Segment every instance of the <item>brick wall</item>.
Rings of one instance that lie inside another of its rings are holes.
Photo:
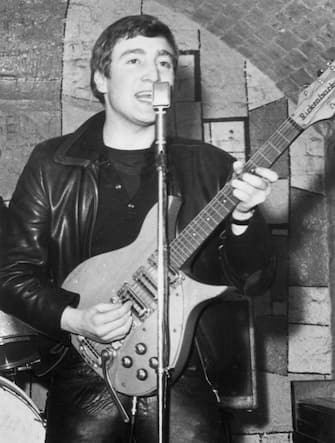
[[[305,15],[291,2],[248,2],[241,0],[230,2],[200,1],[168,2],[129,0],[107,0],[66,2],[65,1],[14,2],[1,6],[0,30],[1,34],[0,110],[0,173],[1,195],[9,198],[27,156],[37,141],[72,130],[86,118],[101,108],[90,93],[88,63],[91,47],[101,30],[111,22],[126,14],[143,12],[157,15],[170,25],[176,34],[182,52],[177,88],[176,118],[172,121],[171,130],[181,135],[205,138],[242,159],[256,151],[294,109],[294,103],[286,98],[295,98],[298,85],[313,78],[312,72],[320,60],[319,56],[306,58],[302,56],[301,44],[309,45],[312,55],[313,41],[317,47],[325,28],[331,29],[331,19],[334,9],[330,2],[303,2]],[[332,256],[328,242],[329,234],[328,221],[334,219],[328,208],[333,197],[328,183],[331,173],[325,174],[325,154],[332,128],[327,124],[319,124],[303,133],[275,165],[280,177],[270,200],[263,208],[272,229],[279,256],[278,276],[273,287],[265,297],[257,297],[254,302],[256,321],[260,408],[252,413],[236,413],[234,424],[235,442],[240,443],[285,443],[290,441],[292,429],[290,387],[291,380],[330,377],[332,373],[331,304],[332,281],[328,269]],[[33,400],[43,408],[45,391],[37,383],[33,390]],[[327,28],[324,14],[318,17],[319,28],[314,26],[314,14],[320,12],[321,3],[328,12],[329,22]],[[322,62],[331,48],[330,40],[325,37],[322,44]],[[307,25],[304,18],[313,24],[314,34],[302,34]],[[66,14],[63,52],[63,27]]]
[[[160,1],[163,5],[169,4],[171,8],[184,14],[203,26],[240,53],[254,64],[263,72],[275,81],[276,85],[290,98],[296,100],[298,92],[302,86],[311,82],[320,68],[324,67],[327,62],[335,58],[334,32],[335,28],[335,9],[334,2],[330,0],[234,0],[186,0],[182,2],[178,0]]]
[[[66,1],[43,0],[30,2],[14,0],[10,2],[0,1],[0,149],[1,153],[0,164],[0,179],[1,195],[6,199],[10,198],[18,176],[33,146],[39,141],[60,134],[60,93],[62,70],[62,44],[66,6]]]

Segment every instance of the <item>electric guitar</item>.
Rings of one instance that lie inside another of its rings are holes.
[[[81,298],[79,307],[85,308],[97,303],[118,299],[122,301],[131,300],[133,307],[133,325],[128,335],[122,340],[106,344],[102,344],[72,333],[72,344],[90,366],[118,392],[128,395],[150,395],[156,390],[157,374],[157,258],[155,230],[157,209],[155,205],[148,214],[137,239],[127,247],[93,257],[79,265],[65,280],[63,288],[80,294]],[[228,288],[224,286],[212,286],[194,281],[181,270],[183,266],[239,202],[233,195],[231,184],[227,183],[188,225],[169,243],[169,310],[170,358],[169,364],[176,376],[183,368],[190,347],[198,314],[203,304],[208,300],[224,292]],[[270,167],[298,136],[304,130],[315,122],[333,117],[335,110],[335,63],[331,63],[323,74],[300,94],[296,110],[275,132],[268,140],[245,164],[244,171],[253,172],[257,166]]]

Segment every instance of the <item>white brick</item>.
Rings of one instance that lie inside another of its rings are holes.
[[[258,108],[267,104],[283,98],[283,93],[279,90],[274,82],[249,61],[247,59],[247,76],[248,98],[248,104],[250,110]]]
[[[79,100],[73,99],[69,97],[63,97],[62,129],[64,134],[71,132],[78,128],[84,121],[90,117],[95,113],[103,109],[101,105],[97,102],[95,103],[91,103],[91,106],[86,102]]]
[[[264,204],[261,205],[262,211],[268,223],[274,223],[278,224],[283,223],[288,223],[289,196],[289,183],[288,179],[280,179],[272,185],[272,190],[271,194]]]
[[[301,189],[308,190],[312,192],[325,193],[324,182],[324,136],[313,127],[309,128],[294,141],[290,147],[291,167],[291,186]]]
[[[260,438],[259,434],[251,434],[249,435],[246,434],[242,435],[233,435],[233,443],[260,443]]]
[[[330,324],[331,307],[330,304],[329,289],[324,287],[305,287],[295,286],[289,288],[289,321],[292,323],[298,323],[320,325],[326,326]]]
[[[303,325],[291,324],[289,327],[289,341],[288,364],[288,368],[289,372],[296,372],[326,374],[331,372],[331,341],[330,328],[325,326]]]
[[[207,118],[241,116],[243,117],[247,115],[247,105],[244,72],[244,61],[237,52],[232,50],[222,42],[212,35],[204,30],[201,30],[201,54],[202,92],[204,117]]]
[[[260,442],[261,443],[292,443],[292,433],[274,433],[272,434],[266,434],[262,435]]]

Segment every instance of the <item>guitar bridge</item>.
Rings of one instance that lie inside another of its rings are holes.
[[[139,319],[143,320],[149,312],[149,310],[145,303],[142,299],[140,295],[135,290],[132,286],[125,282],[118,292],[119,299],[123,302],[130,301],[133,303],[131,309],[133,314]]]

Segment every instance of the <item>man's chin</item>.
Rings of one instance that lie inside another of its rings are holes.
[[[154,112],[152,110],[152,113],[144,113],[139,117],[138,122],[143,126],[151,126],[155,124],[156,120],[156,116]]]

